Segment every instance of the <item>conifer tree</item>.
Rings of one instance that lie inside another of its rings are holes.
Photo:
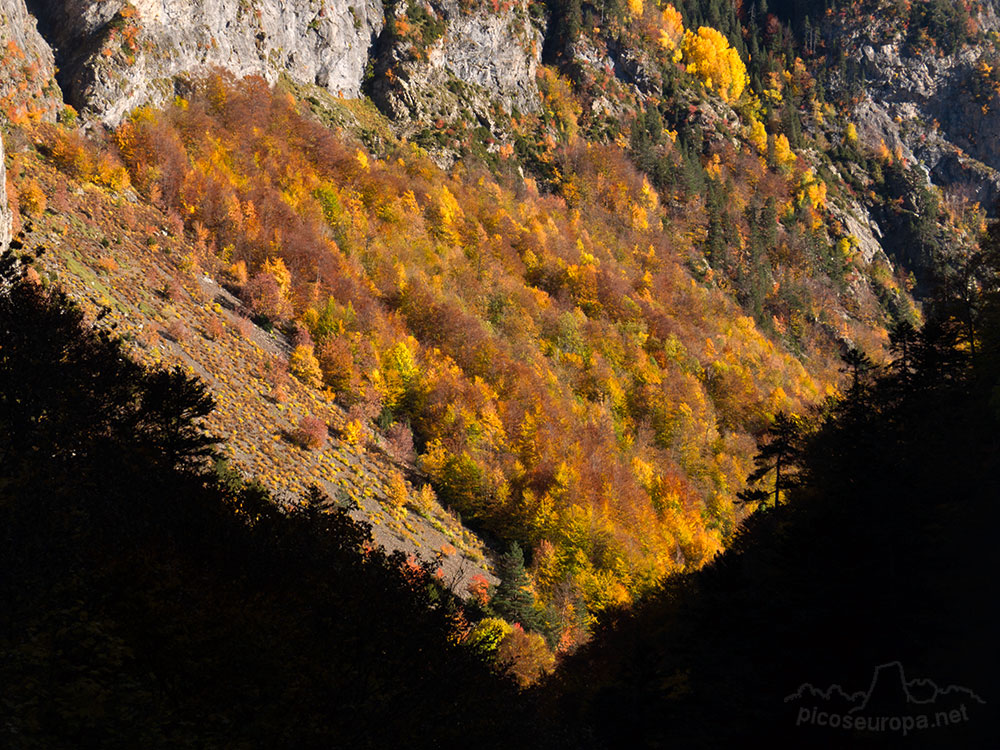
[[[537,625],[537,616],[534,609],[534,596],[530,587],[530,583],[525,569],[523,551],[517,543],[513,542],[508,551],[498,559],[496,572],[501,581],[496,587],[491,600],[491,605],[497,613],[530,629]]]
[[[766,434],[766,441],[761,447],[755,459],[756,469],[748,477],[748,488],[738,494],[739,501],[745,504],[756,504],[772,500],[775,507],[780,504],[782,494],[798,485],[799,474],[797,462],[800,455],[801,421],[799,417],[779,412]],[[774,475],[773,489],[769,490],[754,486],[773,471]]]
[[[918,332],[909,321],[903,320],[895,323],[890,329],[889,334],[890,343],[889,348],[895,358],[892,364],[892,370],[898,372],[901,379],[905,381],[909,379],[914,362],[915,350]]]
[[[849,373],[851,378],[851,382],[849,393],[853,396],[857,396],[864,388],[868,373],[873,369],[874,364],[868,355],[855,347],[851,347],[842,357],[845,366],[842,371]]]

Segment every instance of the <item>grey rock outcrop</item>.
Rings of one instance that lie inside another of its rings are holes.
[[[87,114],[113,125],[135,107],[147,102],[160,102],[173,94],[173,77],[218,66],[238,76],[259,75],[272,83],[284,74],[299,83],[316,84],[338,95],[358,96],[372,40],[383,27],[381,0],[131,0],[31,0],[30,4],[48,38],[55,44],[68,100]]]
[[[464,83],[481,87],[500,98],[507,107],[530,111],[537,110],[538,102],[535,75],[540,56],[542,40],[541,34],[529,21],[526,2],[522,0],[508,13],[493,13],[481,6],[480,10],[467,14],[459,10],[459,3],[451,1],[444,5],[448,24],[440,49],[429,61],[430,76],[446,69]]]
[[[6,179],[5,156],[2,138],[0,136],[0,252],[7,249],[11,236],[11,222],[12,218],[8,205],[6,189]]]
[[[372,91],[373,98],[382,111],[398,123],[405,134],[410,134],[437,120],[452,122],[465,110],[490,131],[501,136],[493,109],[497,104],[504,113],[537,111],[539,104],[536,76],[542,45],[542,33],[531,21],[525,0],[519,0],[509,12],[493,12],[484,4],[468,10],[457,0],[436,0],[418,7],[441,32],[425,46],[411,36],[398,34],[397,20],[406,19],[416,5],[399,3],[386,9],[393,22],[388,22],[380,40]]]
[[[856,244],[859,253],[865,264],[870,264],[878,260],[889,262],[883,248],[883,234],[877,223],[873,220],[865,207],[853,198],[845,198],[842,204],[833,201],[828,206],[831,216],[842,224],[845,232]]]
[[[140,104],[161,102],[175,93],[175,77],[218,66],[239,77],[257,74],[273,84],[282,74],[298,84],[317,85],[336,95],[359,97],[367,80],[376,103],[406,131],[412,120],[416,129],[448,112],[471,111],[484,126],[494,131],[492,111],[497,103],[504,111],[533,111],[539,106],[535,78],[543,37],[529,16],[527,0],[519,0],[510,11],[493,11],[484,3],[471,8],[458,0],[395,2],[386,10],[380,0],[99,0],[27,0],[46,37],[54,47],[67,100],[86,115],[112,125]],[[435,30],[426,49],[415,49],[429,36],[421,24],[431,24]],[[384,29],[386,14],[404,24]],[[418,34],[395,33],[404,26]]]
[[[0,116],[16,121],[27,120],[52,120],[62,106],[62,97],[55,79],[55,64],[52,50],[38,31],[35,18],[29,13],[24,0],[0,0]]]
[[[855,105],[854,117],[861,141],[873,149],[883,141],[890,150],[898,150],[907,161],[921,167],[928,180],[992,210],[1000,194],[1000,140],[994,136],[1000,129],[1000,95],[984,84],[983,63],[995,67],[988,44],[966,46],[951,54],[937,54],[931,50],[914,51],[899,29],[890,36],[842,26],[838,32],[850,55],[858,60],[865,84],[866,95]],[[979,27],[987,33],[1000,31],[998,3],[987,0],[981,4]]]

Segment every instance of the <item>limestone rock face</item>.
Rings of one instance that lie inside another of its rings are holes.
[[[55,45],[68,101],[89,115],[113,125],[137,105],[164,100],[174,93],[173,77],[218,66],[238,76],[259,75],[272,83],[284,74],[298,83],[316,84],[336,94],[358,97],[372,41],[383,26],[382,0],[131,0],[31,0],[30,4],[48,38]]]
[[[62,97],[55,79],[55,64],[52,50],[37,30],[35,18],[29,13],[24,0],[0,0],[0,117],[16,122],[53,119],[62,106]]]
[[[526,2],[522,1],[509,13],[494,13],[482,6],[478,11],[467,14],[460,11],[458,2],[452,1],[444,5],[448,25],[439,55],[435,55],[430,65],[431,75],[446,69],[464,83],[482,87],[500,99],[508,109],[517,108],[523,111],[534,111],[539,107],[535,77],[541,51],[542,35],[529,21]]]
[[[992,210],[1000,195],[1000,140],[994,136],[1000,129],[1000,96],[985,77],[983,64],[996,67],[989,45],[966,46],[949,55],[931,50],[913,51],[901,30],[891,37],[876,37],[861,27],[840,26],[832,30],[845,46],[848,56],[857,60],[865,82],[866,93],[856,106],[854,116],[861,141],[872,148],[883,142],[893,151],[898,149],[909,162],[921,165],[929,181],[942,187],[950,188]],[[980,4],[979,27],[987,33],[1000,31],[1000,2],[987,0]]]
[[[453,121],[465,111],[496,135],[498,126],[494,108],[499,107],[504,113],[537,111],[539,104],[536,76],[542,48],[542,32],[529,17],[527,0],[518,0],[509,12],[492,11],[486,3],[471,6],[458,0],[435,0],[421,5],[399,2],[386,6],[387,22],[377,48],[371,94],[381,110],[402,126],[406,135],[438,120]],[[414,12],[420,12],[426,36],[400,33],[400,28],[412,28]]]
[[[11,236],[11,216],[7,202],[6,183],[5,157],[2,137],[0,137],[0,252],[7,249]]]
[[[257,74],[272,83],[283,75],[299,84],[317,85],[336,95],[356,97],[368,86],[380,107],[395,120],[434,120],[442,109],[471,110],[491,128],[490,110],[497,103],[506,111],[533,111],[539,106],[535,77],[543,36],[529,16],[527,0],[519,0],[510,11],[493,11],[488,4],[470,4],[461,0],[393,1],[383,8],[383,0],[85,0],[28,0],[28,6],[56,53],[67,100],[86,115],[112,125],[140,104],[160,102],[175,94],[174,77],[218,66],[239,77]],[[24,0],[0,0],[13,5]]]

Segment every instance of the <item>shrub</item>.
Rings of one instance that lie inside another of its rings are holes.
[[[481,574],[476,573],[472,576],[465,588],[475,602],[484,607],[489,603],[489,591],[490,585],[487,579]]]
[[[365,429],[361,422],[357,419],[353,419],[348,422],[343,429],[343,435],[346,442],[351,445],[358,445],[363,443],[365,436]]]
[[[111,256],[106,255],[98,258],[95,262],[96,267],[105,273],[114,273],[119,270],[119,266],[115,259]]]
[[[86,140],[79,131],[53,130],[54,134],[52,140],[51,153],[53,161],[60,170],[70,176],[82,180],[90,180],[93,176],[95,167],[90,148]]]
[[[243,290],[243,298],[254,314],[272,322],[287,318],[292,312],[291,305],[273,274],[264,272],[257,274],[247,282]]]
[[[225,328],[223,323],[220,319],[213,317],[205,325],[205,337],[214,341],[220,339],[224,333]]]
[[[300,345],[295,347],[289,359],[288,367],[290,372],[298,379],[309,386],[318,386],[322,381],[322,373],[319,363],[314,354],[311,346]]]
[[[406,506],[410,499],[410,494],[403,477],[398,471],[392,471],[389,477],[387,485],[387,498],[390,505],[395,509],[400,509]]]
[[[495,654],[504,640],[512,631],[511,625],[501,618],[485,618],[476,624],[465,639],[465,645],[485,656],[489,656]],[[482,578],[482,576],[473,576],[473,582],[478,578]],[[470,593],[473,584],[469,583]]]
[[[76,127],[78,116],[77,110],[69,105],[64,105],[63,110],[58,115],[58,122],[70,131]]]
[[[261,376],[271,387],[270,398],[277,403],[285,403],[288,399],[288,391],[289,377],[287,364],[281,358],[275,357],[264,363],[264,370]]]
[[[175,211],[170,211],[167,216],[167,230],[170,236],[177,238],[184,236],[184,222],[180,215]]]
[[[179,281],[175,278],[171,277],[163,282],[159,289],[159,295],[164,299],[168,301],[176,301],[181,298],[183,291],[183,287]]]
[[[292,325],[290,337],[291,341],[293,347],[306,346],[312,348],[314,344],[311,334],[301,323],[296,322]]]
[[[51,204],[52,209],[59,213],[67,213],[70,209],[70,204],[67,183],[65,180],[61,180],[56,187],[52,195]]]
[[[184,323],[180,320],[175,320],[167,326],[166,332],[169,338],[178,343],[183,343],[189,340],[190,336],[188,329]]]
[[[325,422],[315,417],[309,416],[301,418],[297,429],[293,432],[293,438],[294,442],[303,448],[309,450],[317,450],[321,448],[325,445],[328,435],[328,429]]]
[[[240,337],[247,340],[251,340],[253,335],[254,325],[247,317],[239,317],[236,322],[235,328]]]
[[[121,192],[130,188],[131,183],[128,171],[118,160],[113,158],[108,154],[102,154],[97,163],[95,179],[97,183],[109,188],[115,192]]]
[[[263,371],[261,376],[267,383],[273,387],[288,385],[288,367],[285,361],[279,357],[272,357],[263,364]]]
[[[157,346],[161,340],[158,331],[152,326],[147,326],[138,332],[136,339],[141,347],[147,350]]]
[[[520,625],[515,624],[501,642],[496,652],[497,663],[523,687],[527,687],[553,670],[555,662],[554,654],[549,650],[543,637],[537,633],[524,631]]]
[[[430,484],[424,483],[414,501],[415,506],[419,512],[426,515],[432,510],[436,502],[436,495]]]
[[[24,273],[24,280],[28,283],[41,285],[42,281],[40,276],[33,266],[28,266]]]
[[[324,383],[345,400],[351,400],[350,396],[356,391],[356,386],[359,380],[350,348],[346,341],[334,336],[329,336],[321,344],[318,351],[318,356],[323,376]]]
[[[18,195],[20,208],[23,213],[29,216],[39,216],[46,210],[47,202],[44,192],[38,182],[33,179],[29,179],[19,190]]]
[[[407,425],[396,422],[391,425],[386,434],[387,446],[387,451],[392,458],[401,463],[409,463],[413,461],[415,456],[412,431]]]
[[[232,264],[227,268],[225,273],[227,280],[239,287],[245,286],[248,281],[248,274],[245,261],[241,260]]]

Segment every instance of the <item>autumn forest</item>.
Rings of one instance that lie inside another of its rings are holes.
[[[389,4],[357,98],[285,74],[268,78],[204,66],[174,79],[169,93],[101,122],[91,102],[53,99],[79,82],[54,70],[50,83],[4,14],[1,104],[11,242],[0,267],[0,581],[1,737],[13,747],[439,747],[457,743],[493,747],[715,746],[749,738],[790,746],[842,747],[843,734],[799,730],[781,700],[805,680],[858,681],[890,656],[986,694],[997,680],[983,665],[997,649],[961,609],[987,592],[996,444],[1000,240],[990,212],[970,191],[938,185],[887,116],[884,136],[860,116],[868,80],[826,32],[874,10],[911,55],[941,57],[989,43],[978,4],[842,2],[610,1],[553,0],[523,3]],[[538,33],[515,44],[533,60],[534,103],[513,105],[450,74],[435,112],[414,91],[470,14],[515,18]],[[124,2],[103,28],[95,70],[138,69],[157,53],[141,9]],[[922,740],[989,747],[983,714],[975,725]],[[987,68],[975,68],[977,103],[992,98]],[[391,114],[392,95],[411,102],[410,120]],[[46,36],[55,21],[28,2]]]

